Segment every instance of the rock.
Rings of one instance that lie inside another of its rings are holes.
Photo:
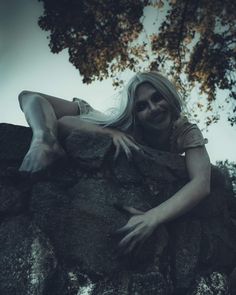
[[[31,135],[29,128],[5,124],[0,124],[0,138],[2,146],[0,153],[0,240],[1,244],[0,255],[0,294],[9,295],[13,294],[50,295],[78,295],[85,291],[92,295],[109,294],[135,295],[152,294],[186,294],[190,295],[205,294],[229,294],[229,287],[234,290],[234,273],[236,262],[236,225],[234,224],[235,208],[230,205],[235,203],[228,183],[226,174],[222,174],[217,167],[212,166],[211,194],[187,214],[159,227],[140,249],[129,255],[121,255],[117,246],[123,236],[115,234],[116,230],[124,226],[131,216],[124,210],[123,206],[132,206],[144,212],[168,199],[189,180],[185,168],[184,157],[143,147],[141,152],[133,152],[132,160],[128,161],[122,152],[114,162],[114,149],[110,137],[74,132],[63,143],[69,158],[61,159],[36,178],[22,177],[17,170],[28,148]]]
[[[230,291],[231,294],[235,294],[236,292],[236,266],[232,272],[229,277]]]
[[[97,136],[95,133],[87,134],[81,131],[76,130],[66,139],[66,149],[69,156],[80,166],[89,170],[93,169],[92,170],[100,168],[104,161],[105,156],[109,151],[111,147],[112,143],[112,139],[107,135],[100,135],[99,141],[97,140]]]
[[[129,161],[127,159],[126,155],[122,152],[118,157],[116,161],[112,163],[112,174],[111,174],[114,178],[120,185],[135,184],[140,184],[145,179],[138,172],[134,162],[133,160]]]
[[[24,210],[25,199],[21,191],[9,185],[6,185],[0,184],[0,217],[2,218],[6,216],[12,215],[16,215]]]
[[[198,264],[200,256],[201,242],[201,232],[202,234],[201,223],[197,220],[189,220],[189,222],[182,222],[177,224],[173,226],[173,230],[172,234],[174,249],[174,266],[175,288],[179,291],[183,292],[190,287],[193,280],[196,274],[198,268]]]
[[[133,187],[129,190],[120,187],[102,179],[81,179],[75,186],[67,190],[61,190],[58,186],[47,183],[39,183],[33,187],[32,193],[31,210],[35,222],[43,231],[47,233],[56,249],[60,253],[60,257],[72,263],[78,263],[83,271],[91,274],[95,273],[102,274],[120,270],[127,264],[121,259],[117,259],[117,245],[118,237],[114,234],[117,229],[125,225],[128,219],[127,214],[123,214],[117,210],[115,204],[119,202],[129,206],[131,204],[143,210],[150,208],[142,201],[143,194],[141,189]],[[146,256],[144,261],[139,261],[140,267],[144,268],[148,263],[148,255],[153,261],[154,253],[154,248],[148,250],[146,246]],[[130,199],[125,200],[128,194]]]
[[[168,283],[160,272],[156,271],[155,272],[143,273],[138,273],[124,272],[116,274],[115,278],[110,279],[102,281],[96,284],[92,291],[92,295],[115,294],[119,295],[138,294],[158,295],[171,294],[172,292],[172,286]]]
[[[57,264],[57,262],[52,248],[49,242],[40,230],[31,223],[29,219],[21,216],[3,222],[0,227],[0,242],[1,246],[0,251],[0,294],[13,295],[13,294],[26,295],[30,294],[41,295],[45,294],[48,285],[54,274]]]
[[[198,278],[193,289],[193,291],[188,295],[229,295],[229,283],[226,275],[222,273],[216,272],[214,272],[210,274],[205,276],[200,276],[202,277]]]
[[[0,154],[0,165],[7,161],[8,164],[13,164],[18,163],[20,159],[22,159],[28,150],[32,135],[31,129],[26,127],[21,126],[17,126],[10,124],[1,123],[0,126],[0,147],[1,145]]]

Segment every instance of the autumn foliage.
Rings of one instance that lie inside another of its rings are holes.
[[[96,79],[101,80],[108,77],[113,77],[114,85],[118,86],[120,82],[117,78],[117,74],[127,69],[135,71],[153,69],[159,70],[163,69],[175,82],[183,96],[187,100],[192,89],[197,86],[200,93],[206,97],[205,111],[209,113],[206,124],[218,121],[218,113],[224,107],[225,102],[229,102],[230,108],[228,118],[232,125],[236,122],[236,76],[235,72],[236,58],[236,2],[228,0],[223,1],[217,0],[171,0],[167,1],[155,0],[65,0],[38,0],[44,3],[44,15],[40,17],[39,24],[42,29],[50,32],[50,48],[53,53],[58,53],[64,49],[68,49],[70,61],[80,72],[85,83],[89,83]],[[167,14],[158,29],[150,34],[147,33],[143,23],[144,8],[148,5],[157,10]],[[227,90],[227,96],[225,101],[217,104],[218,110],[213,107],[218,89]],[[197,108],[203,108],[202,102],[196,102]]]

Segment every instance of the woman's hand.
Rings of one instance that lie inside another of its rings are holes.
[[[120,249],[120,253],[127,254],[134,250],[134,249],[138,251],[146,240],[153,232],[156,228],[158,224],[156,216],[154,211],[150,210],[146,212],[143,212],[132,207],[124,207],[123,209],[127,211],[133,215],[125,226],[119,229],[116,233],[122,234],[126,234],[120,242],[118,246]]]
[[[133,138],[133,137],[120,131],[113,129],[107,128],[108,134],[112,137],[113,141],[114,146],[115,144],[116,150],[114,157],[116,159],[118,156],[122,148],[125,153],[128,159],[130,159],[132,155],[131,149],[140,150],[140,148]]]

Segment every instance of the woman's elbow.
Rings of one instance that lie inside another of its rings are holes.
[[[204,195],[206,196],[210,194],[211,192],[211,188],[210,181],[207,183],[206,184],[204,190]]]
[[[23,110],[23,106],[25,99],[28,99],[30,95],[31,97],[33,93],[32,91],[24,90],[20,92],[18,96],[18,99],[21,110]]]
[[[205,174],[203,171],[201,175],[199,175],[195,176],[192,180],[195,184],[195,188],[198,192],[199,197],[202,198],[203,198],[210,194],[211,190],[211,175],[210,171],[205,171]]]
[[[209,172],[208,174],[201,177],[200,184],[199,184],[201,188],[202,192],[202,194],[204,197],[210,194],[211,192],[211,175]]]
[[[208,196],[211,192],[211,166],[210,161],[209,163],[206,176],[205,179],[206,177],[206,190]]]

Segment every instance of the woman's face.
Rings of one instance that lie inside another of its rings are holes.
[[[170,125],[171,121],[171,114],[170,107],[168,103],[157,91],[150,83],[146,82],[137,87],[136,91],[135,102],[135,114],[136,118],[140,124],[144,127],[150,128],[150,129],[159,131],[167,129]]]

